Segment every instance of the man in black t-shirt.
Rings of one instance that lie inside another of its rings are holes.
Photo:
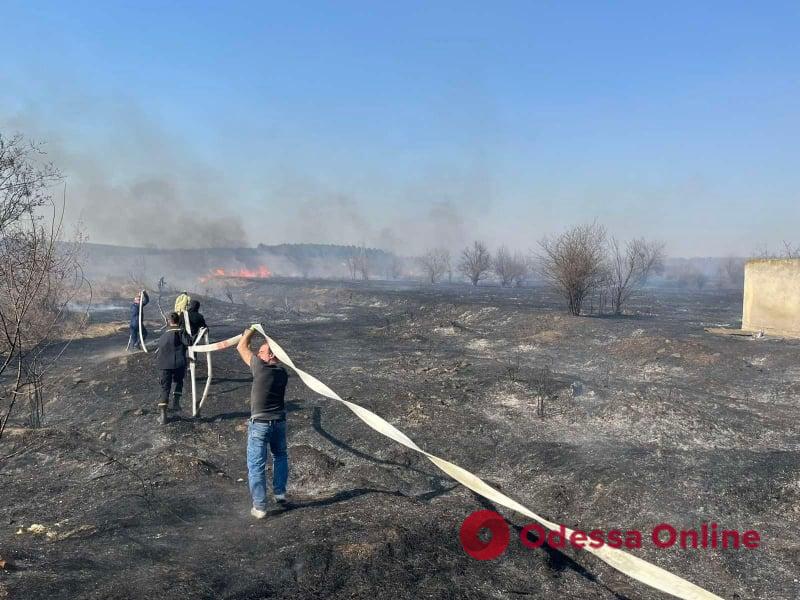
[[[249,486],[253,504],[250,514],[259,520],[266,516],[267,497],[266,480],[266,464],[269,451],[273,454],[273,493],[277,502],[284,503],[288,476],[288,459],[286,437],[286,417],[284,399],[288,376],[286,369],[281,365],[272,352],[268,343],[262,344],[255,355],[250,348],[250,341],[254,331],[252,327],[245,330],[237,347],[240,356],[250,369],[253,376],[250,399],[251,415],[248,426],[247,457]]]

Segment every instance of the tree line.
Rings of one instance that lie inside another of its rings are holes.
[[[535,272],[563,297],[567,308],[572,315],[580,315],[585,302],[593,293],[597,296],[600,312],[607,304],[613,313],[620,315],[635,290],[645,283],[651,274],[664,271],[664,243],[637,238],[623,242],[608,234],[604,227],[596,223],[571,227],[559,235],[539,240],[538,250],[525,255],[502,246],[492,254],[485,243],[476,240],[461,251],[454,266],[449,250],[442,248],[431,248],[418,259],[428,283],[435,284],[447,276],[451,281],[453,269],[476,287],[480,281],[493,277],[503,286],[520,286]]]

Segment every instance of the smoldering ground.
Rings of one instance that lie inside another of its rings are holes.
[[[583,529],[649,529],[663,521],[687,528],[713,521],[730,528],[759,530],[766,543],[756,551],[662,551],[645,547],[637,554],[726,598],[796,598],[799,558],[793,548],[800,502],[797,418],[800,374],[795,366],[798,341],[717,337],[702,332],[707,324],[736,324],[742,296],[734,291],[664,291],[635,297],[627,318],[581,318],[564,315],[557,299],[539,288],[502,289],[282,280],[244,283],[237,304],[200,298],[215,340],[239,333],[244,324],[260,320],[298,363],[343,395],[377,412],[425,448],[461,465],[550,519]],[[127,312],[101,311],[95,318],[120,330],[80,340],[48,376],[59,382],[46,410],[47,428],[28,431],[20,420],[2,444],[3,519],[0,523],[0,554],[14,569],[0,570],[1,593],[28,598],[418,598],[495,598],[548,597],[655,599],[663,597],[581,552],[526,549],[515,543],[501,559],[484,563],[467,557],[457,539],[461,520],[486,504],[445,478],[431,464],[371,431],[346,410],[315,397],[294,377],[289,387],[290,508],[273,508],[264,523],[250,519],[244,452],[249,373],[233,351],[214,354],[216,379],[200,419],[183,414],[164,428],[156,424],[157,379],[151,355],[102,356],[125,347]],[[147,312],[151,330],[160,324],[152,307]],[[512,524],[523,525],[525,520],[507,512]]]

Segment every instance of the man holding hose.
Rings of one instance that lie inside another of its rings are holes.
[[[243,334],[237,346],[237,352],[250,369],[253,376],[250,401],[251,415],[248,426],[247,458],[249,486],[253,504],[250,515],[262,520],[266,515],[267,498],[266,479],[266,463],[270,450],[273,456],[273,493],[276,501],[282,503],[286,501],[285,495],[288,476],[288,462],[286,432],[286,414],[284,400],[288,377],[288,373],[273,354],[267,342],[263,343],[255,354],[250,348],[250,342],[255,329],[252,325]]]

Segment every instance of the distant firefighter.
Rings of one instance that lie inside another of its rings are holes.
[[[193,340],[195,340],[200,329],[207,327],[204,317],[199,311],[200,305],[199,301],[195,300],[191,300],[188,304],[187,311],[191,336]]]
[[[167,411],[171,390],[173,395],[173,410],[181,411],[180,401],[182,394],[183,385],[187,364],[187,349],[192,343],[190,337],[180,326],[178,313],[173,312],[167,316],[168,328],[161,336],[158,343],[157,367],[161,372],[160,382],[161,388],[161,395],[159,405],[159,420],[162,425],[167,423]]]
[[[284,398],[289,374],[272,352],[268,343],[263,343],[255,355],[250,348],[250,341],[254,331],[252,327],[245,330],[236,350],[242,359],[249,367],[253,376],[251,391],[251,417],[248,427],[247,450],[248,481],[252,500],[251,515],[258,519],[265,518],[267,502],[266,463],[270,450],[273,456],[273,476],[272,487],[275,500],[280,503],[284,503],[288,476],[288,461],[286,431],[286,416]]]
[[[146,291],[142,290],[142,292],[137,294],[134,298],[130,308],[130,331],[129,348],[134,349],[141,349],[139,331],[139,303],[141,302],[142,308],[149,303],[149,297]],[[142,339],[146,340],[148,333],[146,328],[142,324]]]

